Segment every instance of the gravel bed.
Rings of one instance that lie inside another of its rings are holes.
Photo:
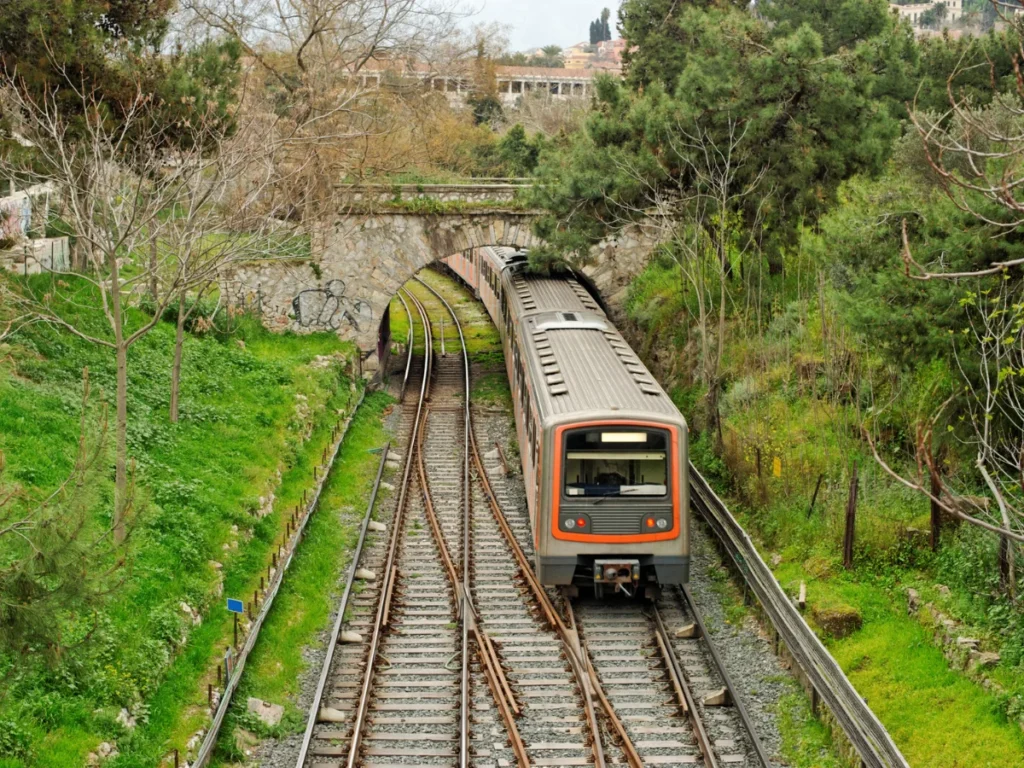
[[[779,753],[782,741],[778,723],[778,702],[781,697],[793,691],[791,674],[786,664],[774,653],[771,642],[756,619],[748,614],[740,625],[727,623],[724,599],[717,588],[711,574],[724,572],[731,579],[708,531],[699,520],[693,520],[691,527],[691,592],[717,651],[759,734],[762,743],[775,766],[786,766]]]

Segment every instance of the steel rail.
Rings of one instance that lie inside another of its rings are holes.
[[[367,658],[366,669],[353,722],[351,740],[346,762],[347,768],[357,768],[363,728],[367,718],[375,666],[381,641],[382,631],[389,621],[390,605],[397,576],[397,554],[406,508],[415,448],[426,401],[429,396],[429,382],[431,370],[432,346],[429,323],[424,316],[425,360],[419,396],[410,437],[399,497],[393,518],[391,536],[381,586],[381,596],[374,624]]]
[[[722,544],[726,552],[758,600],[769,620],[798,666],[807,677],[814,693],[828,708],[867,768],[909,768],[909,764],[881,722],[854,688],[837,663],[805,621],[778,583],[747,534],[729,512],[726,506],[691,463],[690,468],[691,504],[707,522]]]
[[[330,635],[323,665],[318,681],[302,741],[298,755],[296,765],[301,767],[305,761],[319,715],[324,691],[329,677],[334,654],[344,621],[355,577],[364,546],[369,524],[375,504],[391,444],[389,440],[383,448],[375,480],[361,527],[359,536],[348,571],[344,591],[339,604],[337,616]]]
[[[696,702],[693,696],[684,668],[680,662],[673,646],[671,636],[655,603],[652,613],[655,624],[655,632],[657,643],[670,678],[680,708],[690,721],[698,747],[701,751],[706,768],[718,768],[718,762],[714,754],[711,741],[697,710]]]
[[[763,768],[771,768],[771,761],[757,733],[756,728],[742,699],[737,693],[738,689],[734,685],[723,661],[709,635],[705,624],[688,585],[682,585],[675,590],[678,602],[686,607],[693,617],[702,638],[720,675],[731,700],[748,734],[752,745]]]
[[[643,768],[643,762],[625,727],[605,693],[599,678],[593,665],[585,639],[581,635],[570,600],[565,598],[565,610],[569,620],[569,626],[576,638],[576,644],[581,664],[585,670],[605,716],[620,742],[620,746],[629,765],[633,768]]]
[[[559,636],[583,699],[590,733],[595,768],[604,768],[606,764],[600,732],[593,700],[595,689],[600,689],[599,681],[594,685],[596,677],[592,678],[582,660],[584,656],[579,648],[579,639],[569,628],[555,609],[549,597],[535,575],[532,566],[517,540],[502,511],[492,488],[481,459],[474,432],[470,429],[470,443],[477,476],[494,518],[513,553],[520,571],[527,583],[547,623]],[[609,708],[604,711],[614,718],[614,714]]]
[[[468,658],[468,633],[472,632],[476,643],[482,669],[507,730],[510,743],[520,768],[527,768],[531,763],[514,718],[519,714],[520,709],[501,666],[497,653],[486,632],[480,627],[479,616],[473,603],[469,560],[471,551],[472,509],[470,462],[471,413],[469,404],[470,394],[470,371],[467,346],[461,324],[452,306],[438,291],[418,278],[413,278],[440,301],[451,316],[458,333],[462,352],[464,389],[463,421],[464,433],[463,456],[463,549],[461,586],[463,635],[463,675],[464,695],[461,709],[463,748],[462,754],[468,767],[469,705],[468,683],[469,679]],[[436,536],[454,586],[457,590],[459,582],[429,498],[428,485],[420,451],[421,476],[426,504]]]
[[[406,313],[408,325],[408,330],[406,346],[406,364],[403,379],[398,398],[399,403],[403,402],[406,388],[410,373],[411,365],[414,349],[414,327],[412,315],[407,302],[400,291],[397,295],[401,302]]]

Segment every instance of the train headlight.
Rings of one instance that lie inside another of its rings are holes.
[[[576,526],[576,521],[572,519],[568,519],[563,522],[566,529],[574,529]]]
[[[604,572],[605,578],[608,580],[615,580],[618,575],[618,569],[614,567],[607,567]]]
[[[657,521],[657,527],[660,529],[665,529],[668,525],[668,521],[664,518],[659,518]]]

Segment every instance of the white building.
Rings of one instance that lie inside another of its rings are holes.
[[[946,5],[946,14],[939,26],[943,26],[957,23],[963,15],[962,0],[939,0],[935,2],[917,3],[904,5],[890,4],[890,9],[902,19],[906,19],[916,30],[922,28],[922,16],[938,5]]]

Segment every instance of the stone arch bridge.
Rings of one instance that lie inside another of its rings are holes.
[[[352,340],[363,350],[363,371],[375,371],[386,351],[390,301],[402,285],[423,268],[452,254],[488,245],[528,248],[537,243],[531,228],[537,213],[512,208],[498,209],[492,205],[485,209],[442,213],[425,213],[394,209],[345,215],[326,239],[321,257],[315,261],[264,261],[237,265],[222,281],[229,302],[258,310],[269,328],[302,332],[332,330],[345,339]],[[590,265],[584,271],[611,306],[619,304],[631,279],[642,269],[654,244],[645,227],[637,226],[597,246]],[[472,187],[473,201],[480,201],[479,187]]]

